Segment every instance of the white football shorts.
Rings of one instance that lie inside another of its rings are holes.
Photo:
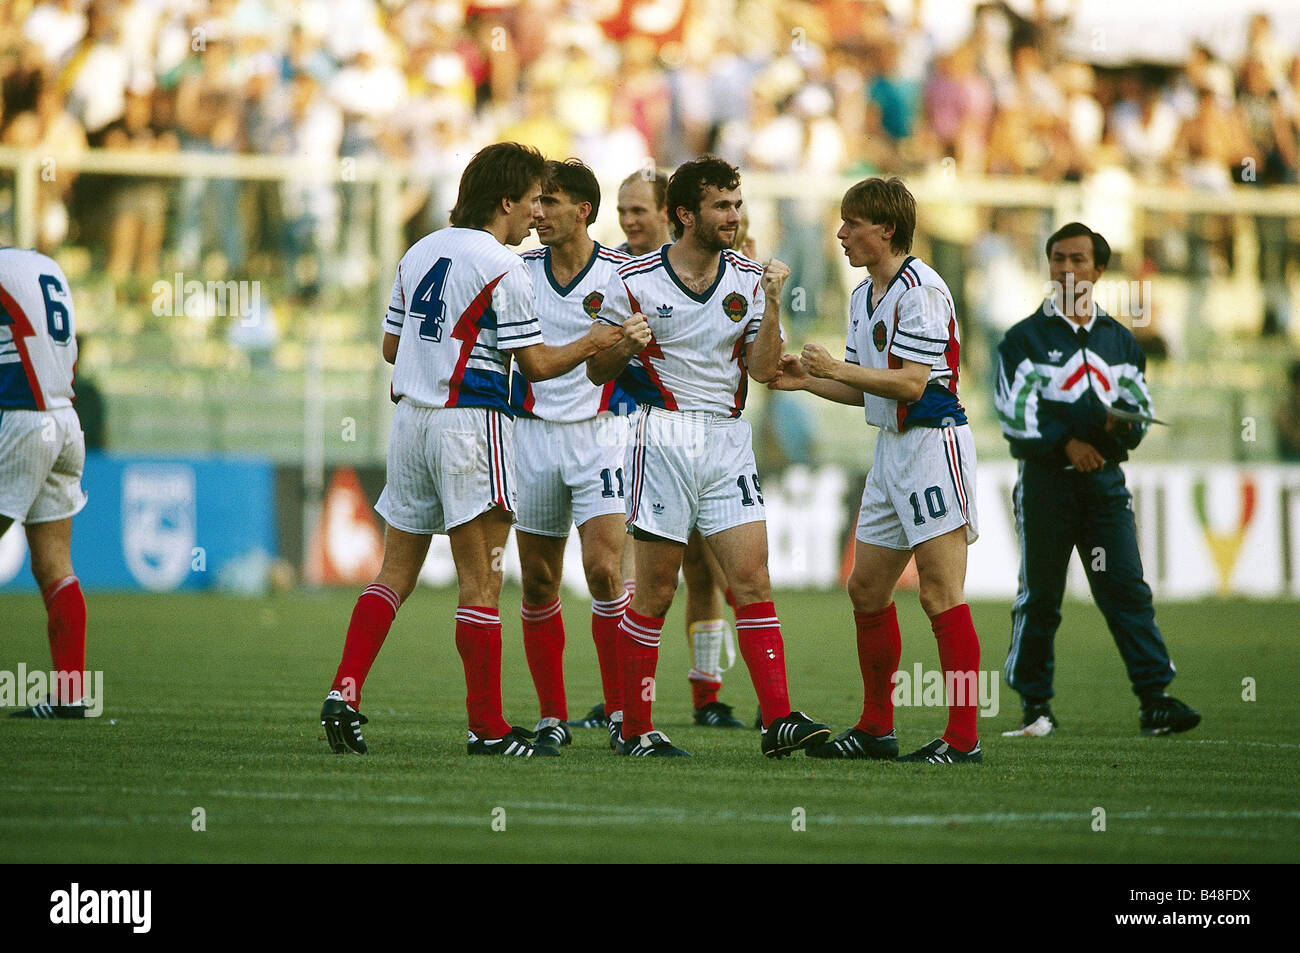
[[[855,537],[863,542],[897,550],[909,550],[921,543],[965,525],[968,545],[978,538],[974,441],[968,424],[947,428],[915,427],[903,433],[881,431],[876,440],[873,464],[866,479]]]
[[[71,517],[85,506],[87,498],[80,485],[85,463],[84,436],[74,407],[64,407],[50,410],[0,409],[0,514],[24,524],[51,522]]]
[[[392,526],[406,532],[422,535],[444,534],[497,505],[512,515],[517,501],[511,418],[499,411],[482,408],[432,408],[415,405],[404,398],[395,409],[387,454],[387,483],[374,509]]]
[[[608,413],[585,421],[562,423],[520,417],[514,423],[516,474],[518,486],[517,530],[543,536],[567,538],[573,525],[580,526],[593,517],[612,514],[625,516],[626,475],[623,468],[628,429],[626,418]]]
[[[639,411],[633,437],[627,449],[625,469],[630,474],[627,519],[629,527],[684,544],[695,527],[706,537],[745,523],[766,520],[763,498],[754,458],[750,425],[746,420],[697,411],[671,411],[644,405]]]

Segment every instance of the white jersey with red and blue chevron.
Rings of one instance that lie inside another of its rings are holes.
[[[930,365],[929,381],[921,398],[913,403],[864,394],[865,421],[886,431],[901,432],[915,426],[952,426],[968,422],[958,396],[960,342],[952,297],[945,282],[932,267],[909,255],[891,280],[879,304],[872,308],[873,282],[870,277],[852,291],[849,310],[850,324],[847,336],[845,362],[876,369],[901,368],[903,360]]]
[[[391,384],[394,396],[425,407],[485,407],[509,413],[507,364],[509,351],[544,342],[534,308],[532,279],[522,259],[484,230],[448,227],[427,235],[409,249],[399,263],[388,310],[382,322],[385,332],[401,336]]]
[[[692,292],[671,269],[667,246],[624,264],[607,286],[598,320],[620,326],[637,311],[644,315],[652,332],[652,341],[629,362],[617,382],[639,404],[684,411],[704,411],[736,418],[744,408],[748,380],[744,350],[757,334],[766,302],[761,285],[762,266],[732,250],[722,251],[714,283],[702,293]]]
[[[49,257],[30,249],[0,248],[0,409],[44,410],[71,406],[74,397],[73,380],[77,354],[73,305],[68,281],[58,264]]]
[[[606,286],[616,277],[618,267],[630,261],[629,256],[595,243],[590,259],[581,271],[565,286],[558,285],[551,267],[551,250],[546,247],[530,250],[521,256],[531,271],[534,291],[534,306],[547,344],[558,347],[572,343],[587,334],[601,309]],[[614,380],[600,387],[593,385],[586,375],[585,364],[580,364],[567,373],[550,380],[530,384],[516,365],[512,373],[510,403],[515,416],[567,423],[591,419],[606,411],[627,414],[635,409],[635,404]]]

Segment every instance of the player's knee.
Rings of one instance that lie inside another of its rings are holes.
[[[593,598],[602,601],[609,601],[619,597],[624,592],[624,586],[621,568],[617,559],[599,561],[584,565],[587,584]]]
[[[919,600],[923,609],[930,618],[934,617],[952,608],[965,602],[963,588],[958,585],[935,583],[927,584],[923,581],[920,589]]]
[[[766,566],[760,566],[748,573],[731,588],[736,605],[741,606],[749,605],[754,603],[771,601],[771,590],[769,573]]]
[[[873,612],[887,607],[892,600],[892,587],[887,589],[881,585],[879,581],[870,578],[863,574],[851,573],[845,587],[855,612]]]
[[[522,582],[523,600],[526,605],[539,606],[549,604],[559,595],[560,578],[549,566],[542,564],[522,566]]]

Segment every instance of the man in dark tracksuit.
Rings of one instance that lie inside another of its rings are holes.
[[[1200,714],[1164,692],[1176,673],[1154,618],[1151,589],[1144,581],[1129,493],[1119,465],[1144,436],[1148,423],[1119,420],[1108,408],[1151,416],[1151,401],[1144,378],[1145,357],[1131,331],[1093,305],[1092,287],[1108,264],[1110,251],[1104,238],[1081,224],[1071,222],[1048,239],[1047,250],[1054,290],[1039,310],[1010,329],[998,348],[1000,363],[996,405],[1002,428],[1020,465],[1014,500],[1022,554],[1018,594],[1012,612],[1012,639],[1004,673],[1009,684],[1020,693],[1024,715],[1020,734],[1046,735],[1058,725],[1049,707],[1054,666],[1053,649],[1071,550],[1078,550],[1094,597],[1115,640],[1140,703],[1140,728],[1147,735],[1186,731],[1199,724]]]

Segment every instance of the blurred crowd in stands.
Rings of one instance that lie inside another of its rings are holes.
[[[447,0],[6,0],[0,7],[0,143],[66,152],[92,147],[159,152],[290,155],[322,160],[367,156],[408,161],[415,172],[398,210],[412,237],[445,223],[460,169],[478,147],[504,137],[529,142],[549,156],[580,155],[608,182],[650,161],[667,168],[703,151],[715,151],[745,168],[810,176],[912,173],[944,163],[961,174],[1031,176],[1041,181],[1076,181],[1105,169],[1141,181],[1206,190],[1297,182],[1300,129],[1300,56],[1280,41],[1268,17],[1251,13],[1245,55],[1226,63],[1198,43],[1180,65],[1094,66],[1069,43],[1069,22],[1042,3],[981,3],[965,40],[941,50],[924,25],[922,0],[895,18],[880,0],[497,0],[471,4]],[[165,250],[185,269],[217,250],[235,274],[258,247],[316,260],[316,268],[365,261],[367,197],[361,190],[302,184],[267,185],[212,179],[119,178],[76,206],[76,177],[61,174],[41,183],[39,243],[54,248],[67,238],[90,244],[77,230],[100,228],[107,275],[118,281],[159,276]],[[1260,268],[1274,330],[1286,325],[1287,222],[1277,217],[1259,220]],[[787,256],[812,247],[815,271],[833,225],[822,205],[791,200],[777,213]],[[1195,260],[1220,237],[1221,225],[1205,215],[1189,223]]]

